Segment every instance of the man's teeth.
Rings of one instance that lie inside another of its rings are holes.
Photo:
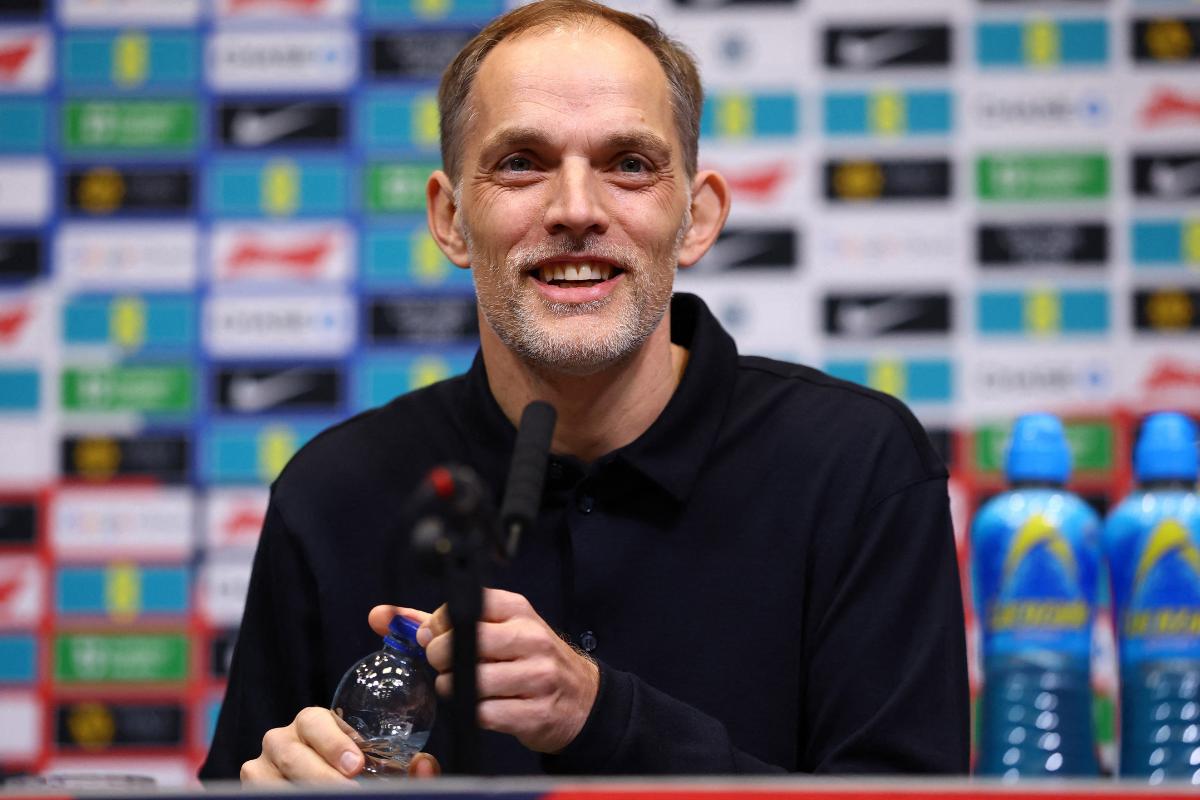
[[[585,264],[559,264],[542,267],[539,274],[540,279],[544,282],[561,281],[575,281],[608,280],[612,276],[613,268],[607,264]]]

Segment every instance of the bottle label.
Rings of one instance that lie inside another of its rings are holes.
[[[1126,642],[1126,657],[1137,660],[1141,657],[1172,655],[1200,655],[1200,547],[1186,524],[1175,518],[1163,518],[1151,527],[1140,548],[1132,578],[1126,607],[1121,615],[1121,630]]]

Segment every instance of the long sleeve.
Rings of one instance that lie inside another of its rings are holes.
[[[237,779],[242,762],[259,756],[263,734],[269,729],[289,724],[299,709],[320,701],[319,664],[312,655],[320,651],[319,643],[312,641],[317,597],[313,577],[293,539],[273,498],[267,513],[255,557],[242,623],[231,665],[229,679],[209,754],[199,773],[202,779]]]
[[[807,674],[796,677],[803,683],[804,711],[797,723],[802,750],[797,759],[800,770],[821,773],[964,773],[968,768],[969,747],[965,636],[957,567],[943,479],[930,478],[889,496],[864,512],[853,535],[839,537],[821,563],[838,566],[835,573],[819,578],[813,593],[827,593],[808,616],[816,625],[807,647]],[[601,665],[601,686],[594,709],[579,736],[561,754],[543,759],[547,771],[563,774],[626,774],[781,773],[786,767],[765,762],[739,749],[720,721],[650,686],[634,675]],[[746,653],[746,669],[728,674],[728,681],[754,681],[753,654]],[[703,643],[696,643],[697,669],[719,663],[703,659]]]

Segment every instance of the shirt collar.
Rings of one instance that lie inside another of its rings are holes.
[[[637,440],[597,460],[597,468],[619,460],[658,486],[680,505],[686,500],[716,438],[733,391],[737,359],[736,345],[699,297],[684,293],[675,293],[671,307],[671,341],[689,350],[689,360],[682,379],[662,413]],[[481,351],[467,373],[467,392],[464,406],[465,420],[476,434],[470,437],[475,462],[488,479],[504,480],[515,437],[515,428],[501,410],[490,389]]]

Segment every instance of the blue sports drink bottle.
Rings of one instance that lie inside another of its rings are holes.
[[[1196,492],[1198,465],[1196,425],[1182,413],[1164,412],[1147,417],[1134,450],[1134,470],[1138,488],[1110,514],[1103,540],[1110,565],[1114,614],[1120,657],[1121,721],[1119,772],[1123,776],[1137,776],[1153,783],[1181,779],[1200,785],[1200,497]]]
[[[1070,474],[1070,454],[1061,422],[1049,414],[1030,414],[1016,420],[1005,465],[1010,490],[989,500],[974,518],[971,533],[974,589],[982,636],[984,684],[978,707],[980,723],[976,773],[1007,779],[1099,775],[1093,732],[1090,649],[1101,554],[1100,519],[1086,503],[1063,488]]]

